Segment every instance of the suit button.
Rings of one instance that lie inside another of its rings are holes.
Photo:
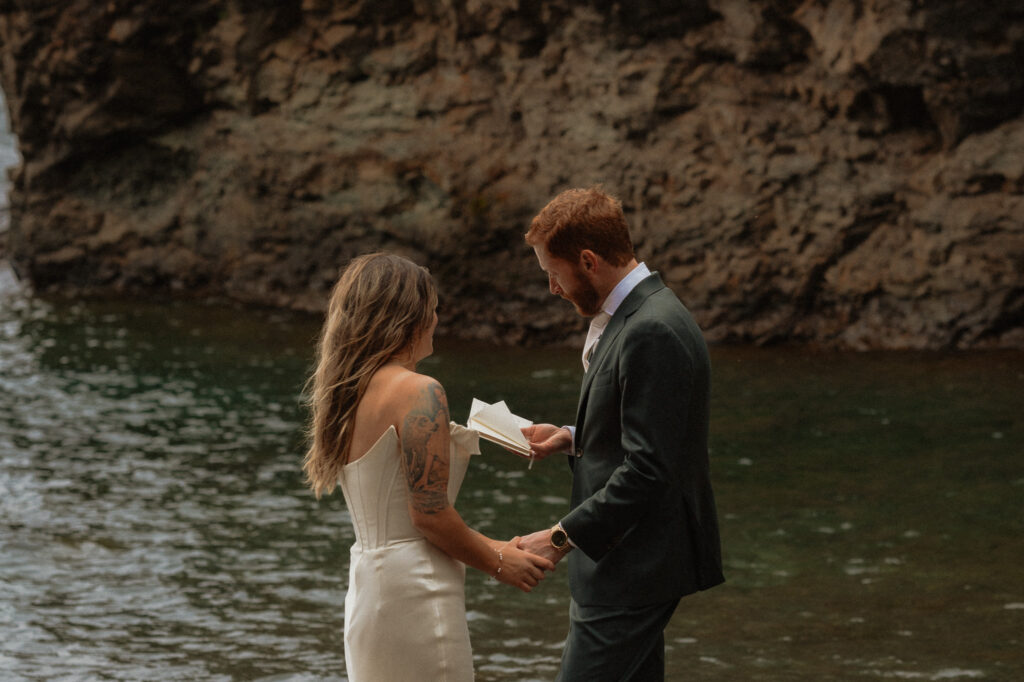
[[[575,457],[580,458],[583,456],[583,451],[581,447],[577,447],[574,453]]]

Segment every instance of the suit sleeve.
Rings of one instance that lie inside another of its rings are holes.
[[[687,412],[692,394],[693,363],[684,343],[669,326],[659,320],[647,320],[632,326],[627,332],[619,358],[619,374],[621,447],[625,460],[615,469],[604,487],[586,500],[561,521],[574,544],[596,562],[616,545],[627,531],[642,520],[652,506],[659,504],[668,488],[678,490],[684,467],[680,446],[686,435]]]

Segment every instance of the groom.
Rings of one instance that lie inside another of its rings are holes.
[[[701,332],[691,315],[659,277],[636,259],[620,202],[597,189],[573,189],[559,194],[533,220],[526,237],[548,279],[551,292],[571,302],[580,315],[592,318],[584,350],[584,375],[575,426],[536,425],[523,430],[537,457],[567,452],[573,473],[571,511],[551,528],[523,537],[521,547],[556,561],[569,555],[570,625],[558,681],[664,680],[664,631],[682,596],[722,583],[720,540],[708,463],[709,357]]]

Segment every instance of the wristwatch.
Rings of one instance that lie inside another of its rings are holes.
[[[560,551],[564,551],[569,548],[568,536],[560,523],[551,528],[550,533],[550,544],[556,549]]]

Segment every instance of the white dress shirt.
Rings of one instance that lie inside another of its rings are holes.
[[[651,273],[645,263],[641,262],[626,275],[613,289],[608,295],[602,305],[601,310],[612,316],[624,300],[640,281],[648,277]]]

